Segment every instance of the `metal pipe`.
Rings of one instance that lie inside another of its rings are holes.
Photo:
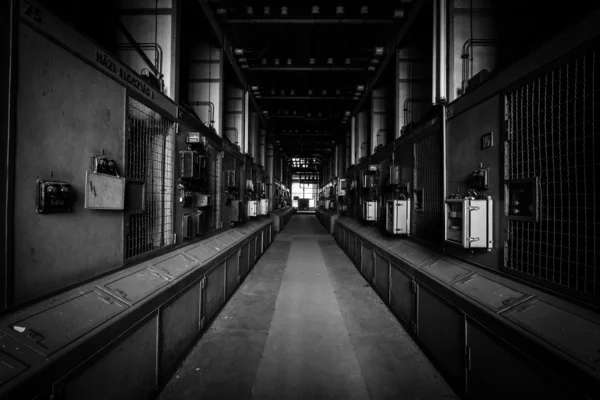
[[[462,88],[463,94],[466,89],[467,81],[471,78],[472,70],[472,66],[470,68],[469,59],[470,56],[471,65],[472,63],[472,54],[470,50],[475,46],[497,46],[497,42],[496,39],[469,39],[462,45],[462,52],[461,56],[462,60]]]
[[[239,137],[239,131],[234,127],[225,127],[227,128],[223,128],[223,133],[224,133],[228,131],[234,131],[236,135],[235,140],[236,138],[235,142],[231,140],[230,141],[231,143],[239,146],[239,141],[238,143]],[[228,137],[227,139],[229,139]]]
[[[384,143],[380,143],[379,136],[380,138],[380,133],[382,132],[386,132],[387,134],[388,129],[380,129],[376,132],[377,144],[377,145],[382,144]]]
[[[431,99],[427,98],[409,98],[405,100],[403,109],[404,125],[405,127],[408,123],[407,121],[408,113],[408,105],[409,103],[418,102],[431,102]]]
[[[212,127],[215,121],[214,120],[214,109],[215,107],[213,103],[209,101],[193,101],[188,104],[199,106],[206,105],[210,106],[209,113],[209,118],[210,118],[209,122],[209,126],[211,126]]]
[[[158,70],[161,77],[162,75],[163,57],[163,53],[162,49],[160,45],[156,43],[138,43],[141,49],[151,49],[155,50],[155,66]],[[129,43],[121,43],[117,45],[117,49],[124,50],[137,50],[135,46]]]

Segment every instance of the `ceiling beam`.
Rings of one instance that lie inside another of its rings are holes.
[[[237,60],[232,51],[233,46],[223,32],[218,22],[215,18],[212,10],[207,2],[202,0],[197,1],[201,8],[203,16],[209,27],[209,34],[221,49],[229,61],[232,68],[238,84],[244,89],[248,89],[247,80],[238,65]],[[258,116],[264,127],[268,125],[262,113],[262,110],[256,101],[254,94],[250,91],[248,91],[250,99],[258,113]]]
[[[371,81],[367,86],[366,90],[361,97],[352,114],[356,115],[364,105],[368,98],[372,90],[378,83],[387,65],[395,55],[397,46],[402,42],[407,34],[414,24],[420,11],[429,0],[417,0],[416,4],[412,7],[407,20],[402,26],[399,32],[388,42],[387,47],[388,51],[386,56],[382,61],[375,73]]]
[[[275,71],[280,72],[307,72],[311,71],[330,72],[366,72],[367,68],[365,67],[342,67],[314,66],[296,66],[298,67],[290,66],[251,66],[246,69],[249,71],[260,71],[271,72]]]
[[[277,119],[297,119],[309,121],[327,121],[333,119],[338,119],[342,118],[342,116],[320,117],[312,117],[288,115],[270,115],[270,118]]]
[[[343,100],[347,101],[348,100],[352,100],[352,97],[334,96],[262,96],[261,100],[338,100],[342,101]]]
[[[313,18],[233,18],[224,20],[224,23],[229,24],[314,24],[312,25],[321,24],[361,24],[366,25],[373,24],[377,25],[388,24],[394,24],[397,20],[389,19],[371,19],[349,18],[321,18],[317,19]]]

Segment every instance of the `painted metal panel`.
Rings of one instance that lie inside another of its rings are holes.
[[[225,272],[226,264],[222,263],[210,271],[210,273],[206,275],[205,300],[205,316],[207,321],[211,319],[220,306],[224,303],[225,297]]]
[[[173,279],[177,278],[182,275],[188,272],[200,264],[198,262],[187,257],[183,254],[170,254],[167,258],[160,261],[152,264],[152,267],[158,270]]]
[[[389,278],[390,270],[389,261],[385,258],[376,252],[374,252],[375,256],[375,278],[374,282],[375,286],[382,297],[389,303]]]
[[[427,262],[431,261],[437,258],[439,258],[439,254],[432,251],[427,250],[417,245],[404,241],[388,249],[389,251],[408,263],[417,267],[422,265]]]
[[[218,236],[216,239],[221,242],[227,247],[234,244],[237,240],[236,238],[228,233]]]
[[[204,263],[216,255],[216,251],[212,249],[206,248],[203,244],[199,244],[199,245],[188,250],[185,253],[197,259],[202,263]]]
[[[9,380],[13,378],[28,368],[28,366],[24,364],[12,357],[8,354],[0,350],[0,385]]]
[[[348,256],[354,263],[355,243],[355,238],[353,234],[351,234],[348,230],[348,246],[347,244],[348,250]]]
[[[252,237],[249,242],[249,264],[248,269],[250,270],[254,264],[256,260],[256,237]]]
[[[503,314],[506,318],[516,323],[525,329],[541,337],[553,345],[594,369],[596,376],[600,376],[600,368],[598,368],[600,361],[600,323],[586,319],[563,309],[538,299],[534,299]]]
[[[390,305],[392,309],[401,320],[409,327],[413,319],[413,311],[414,307],[413,303],[412,278],[400,271],[397,266],[392,264],[390,274],[391,282]]]
[[[148,268],[144,268],[104,284],[103,288],[121,300],[129,304],[134,304],[157,291],[169,282],[169,278],[155,270]]]
[[[525,299],[527,295],[497,282],[479,275],[472,275],[464,278],[453,284],[452,287],[492,310],[497,312],[508,308]]]
[[[362,247],[362,267],[361,271],[368,282],[373,283],[374,268],[373,257],[373,250],[363,244]]]
[[[241,277],[245,277],[249,270],[249,243],[247,243],[243,246],[242,246],[240,259],[239,266],[239,273]]]
[[[354,256],[354,262],[356,266],[359,270],[362,270],[361,262],[362,252],[362,247],[363,247],[361,242],[356,235],[354,239],[355,243],[354,248],[355,249]]]
[[[517,393],[527,398],[562,399],[572,399],[581,398],[554,379],[553,381],[531,362],[510,349],[507,345],[502,343],[500,339],[480,328],[468,320],[467,327],[467,340],[468,352],[467,393],[469,398],[497,400],[504,400]]]
[[[235,290],[238,284],[238,277],[239,275],[238,264],[241,257],[238,256],[238,252],[234,252],[226,261],[226,295],[228,299],[231,296]]]
[[[77,368],[74,372],[55,385],[56,390],[59,398],[67,400],[82,399],[90,400],[119,399],[148,399],[155,393],[157,380],[156,371],[157,349],[157,317],[155,314],[117,345],[106,352],[90,360],[86,366]]]
[[[237,240],[242,239],[244,236],[244,234],[235,229],[232,229],[228,231],[228,235],[232,237]]]
[[[442,370],[452,383],[460,387],[464,386],[463,381],[465,343],[464,338],[464,316],[460,311],[422,287],[418,288],[418,337],[424,345],[438,362]]]
[[[2,327],[17,339],[47,356],[59,350],[125,310],[127,306],[100,290],[90,290],[55,306],[13,323],[9,323]],[[23,332],[18,332],[24,328]]]
[[[446,283],[450,283],[462,278],[463,278],[472,273],[470,269],[460,266],[448,259],[443,258],[423,267],[423,271],[432,275],[436,278]]]
[[[220,252],[224,250],[227,246],[227,245],[219,240],[215,239],[213,239],[203,243],[204,247],[215,253],[215,254]]]
[[[86,187],[84,201],[84,209],[123,210],[125,201],[125,178],[121,178],[113,176],[86,171]]]
[[[200,290],[198,282],[189,287],[169,304],[163,307],[161,311],[160,324],[160,348],[159,383],[166,383],[177,367],[178,363],[187,353],[194,343],[199,333],[200,297]]]

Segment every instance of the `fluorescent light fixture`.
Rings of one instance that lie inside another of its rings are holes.
[[[374,48],[374,55],[377,56],[383,56],[384,52],[384,47],[380,46]]]
[[[365,87],[363,84],[359,84],[358,86],[357,84],[357,91],[364,91]]]
[[[264,15],[269,16],[270,16],[270,7],[266,6],[264,8]]]
[[[369,14],[368,13],[368,6],[364,5],[366,6],[361,6],[360,10],[360,14],[363,15]]]
[[[342,6],[337,6],[336,9],[336,15],[343,15],[344,13],[344,7]]]
[[[236,48],[235,50],[234,48],[234,54],[237,56],[242,56],[244,54],[244,50],[240,48]]]
[[[288,14],[288,7],[282,6],[281,9],[281,15],[283,16],[287,16]]]
[[[397,7],[394,11],[393,18],[400,19],[398,18],[403,18],[405,15],[405,11],[402,9],[398,9]]]

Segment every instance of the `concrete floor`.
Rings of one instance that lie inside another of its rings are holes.
[[[453,399],[458,398],[347,257],[313,215],[295,215],[269,248],[188,356],[160,395],[160,399]]]

